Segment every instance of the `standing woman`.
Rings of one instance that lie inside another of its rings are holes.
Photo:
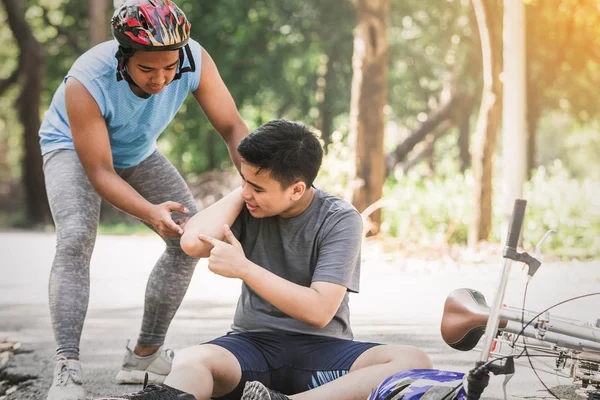
[[[79,344],[89,299],[89,265],[96,238],[101,199],[144,222],[164,239],[166,248],[151,272],[146,289],[143,318],[136,346],[132,349],[127,346],[122,368],[116,379],[123,383],[141,382],[147,372],[152,381],[161,382],[171,369],[173,352],[163,347],[167,330],[188,288],[197,260],[185,254],[179,245],[183,228],[173,220],[191,217],[197,211],[192,194],[177,170],[157,149],[156,140],[173,118],[190,91],[227,146],[232,160],[239,170],[240,161],[236,146],[248,131],[211,57],[198,43],[190,38],[190,24],[181,10],[171,0],[128,0],[115,11],[112,21],[113,40],[97,45],[78,58],[57,90],[40,128],[40,139],[48,197],[56,229],[57,245],[49,282],[50,313],[57,346],[54,378],[47,400],[83,400],[82,369],[79,360]]]

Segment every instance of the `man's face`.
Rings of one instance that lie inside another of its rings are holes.
[[[279,182],[271,177],[269,171],[264,170],[259,172],[257,167],[242,161],[241,168],[241,173],[243,180],[242,189],[242,197],[246,204],[246,207],[252,216],[256,218],[263,218],[278,215],[286,217],[286,211],[290,210],[295,204],[294,185],[284,189]]]
[[[132,80],[147,94],[158,94],[174,79],[179,63],[179,50],[174,50],[170,51],[136,51],[129,60],[127,70]],[[136,91],[137,88],[131,88],[137,95],[144,95]]]

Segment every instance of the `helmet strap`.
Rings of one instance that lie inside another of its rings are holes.
[[[132,82],[130,77],[127,71],[127,65],[129,60],[134,54],[135,50],[131,49],[126,49],[119,45],[118,50],[115,56],[118,62],[117,67],[117,71],[116,75],[117,83],[124,79],[128,82],[136,86],[138,86],[133,82]]]
[[[183,73],[190,72],[195,72],[196,70],[195,62],[189,44],[186,44],[184,47],[179,49],[179,66],[178,71],[173,80],[174,81],[180,79]],[[183,67],[185,59],[184,54],[184,50],[189,62],[189,66]]]
[[[116,76],[117,82],[124,80],[135,87],[139,88],[143,91],[132,79],[128,73],[127,69],[127,65],[135,50],[131,49],[127,49],[119,45],[118,50],[115,56],[118,62]],[[181,78],[183,73],[196,71],[196,65],[188,43],[184,47],[179,49],[179,66],[178,71],[170,83]],[[189,61],[189,66],[184,67],[185,58],[184,51]]]

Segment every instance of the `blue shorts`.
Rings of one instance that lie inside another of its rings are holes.
[[[217,345],[231,352],[237,359],[241,366],[242,376],[239,384],[231,393],[217,399],[222,400],[240,400],[246,381],[260,381],[271,389],[290,395],[318,387],[348,373],[350,368],[358,357],[367,350],[379,344],[363,342],[313,335],[291,334],[271,332],[229,334],[206,343]]]

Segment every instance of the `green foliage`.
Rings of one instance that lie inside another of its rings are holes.
[[[567,258],[575,257],[583,259],[600,256],[600,196],[598,183],[591,180],[578,181],[572,178],[558,160],[551,169],[540,168],[525,188],[523,196],[528,202],[523,234],[523,244],[525,249],[531,250],[549,228],[558,232],[544,248],[544,254]],[[398,180],[388,179],[384,193],[382,233],[407,242],[417,243],[424,246],[443,245],[450,243],[466,244],[468,229],[472,219],[474,182],[470,174],[444,178],[434,177],[425,179],[415,171]],[[489,239],[498,243],[502,218],[501,195],[494,197],[493,232]],[[497,187],[494,193],[500,193]]]
[[[434,244],[457,243],[466,243],[468,228],[471,221],[473,182],[471,177],[458,174],[453,178],[444,179],[436,177],[424,179],[418,172],[410,172],[398,181],[394,179],[389,179],[384,189],[384,197],[383,220],[381,228],[383,233],[406,241],[428,246]]]
[[[231,0],[198,3],[190,0],[179,0],[179,4],[192,24],[192,37],[199,41],[214,60],[244,119],[251,130],[274,118],[296,119],[314,125],[318,116],[316,95],[322,55],[333,61],[330,66],[336,73],[328,84],[331,106],[335,115],[348,109],[350,100],[349,81],[351,77],[350,61],[352,49],[352,29],[355,15],[349,1],[339,0],[334,2],[261,0],[250,2]],[[161,147],[188,178],[204,171],[231,165],[226,147],[192,99],[188,100],[161,138]]]
[[[20,175],[21,141],[22,129],[18,121],[16,113],[12,106],[17,96],[15,86],[3,94],[0,98],[0,178],[6,182]],[[4,9],[0,8],[0,40],[3,44],[0,48],[0,81],[9,78],[18,64],[18,50],[15,41],[9,28]]]
[[[330,193],[349,200],[350,193],[349,189],[350,185],[349,180],[349,174],[353,167],[350,153],[346,142],[344,133],[340,130],[335,130],[332,135],[333,142],[328,146],[326,155],[323,160],[321,168],[315,182],[316,186]],[[345,132],[348,131],[346,126]]]
[[[74,2],[66,0],[26,0],[22,5],[25,9],[25,17],[35,37],[42,45],[46,52],[45,73],[42,96],[43,112],[50,103],[52,96],[70,67],[80,53],[68,41],[73,39],[82,49],[86,49],[87,37],[87,2],[81,1]],[[22,143],[22,129],[13,106],[16,100],[19,89],[19,85],[15,85],[0,97],[0,178],[5,182],[19,179],[21,175]],[[19,49],[7,22],[4,8],[0,6],[0,38],[3,44],[0,48],[0,80],[8,78],[18,66]],[[60,35],[56,26],[64,33]]]
[[[550,168],[540,168],[524,189],[525,197],[528,201],[528,208],[523,236],[525,248],[532,248],[548,229],[553,229],[557,232],[544,248],[544,252],[565,257],[587,258],[600,256],[600,186],[598,182],[588,179],[578,181],[572,178],[561,162],[557,160]]]
[[[427,113],[438,106],[440,93],[445,83],[453,75],[461,86],[466,87],[478,75],[465,73],[464,66],[468,62],[472,44],[473,27],[470,23],[468,14],[470,7],[468,2],[458,0],[436,1],[408,0],[392,0],[390,5],[389,40],[389,99],[391,111],[390,116],[404,130],[413,130],[418,123],[423,121]]]
[[[273,118],[295,119],[316,127],[325,107],[334,115],[333,138],[316,185],[335,194],[348,198],[350,183],[347,178],[353,166],[347,141],[355,16],[352,2],[347,0],[228,0],[214,1],[176,0],[192,23],[192,35],[211,54],[242,115],[251,130]],[[600,141],[598,119],[600,104],[595,92],[600,76],[597,53],[599,37],[596,2],[571,0],[528,0],[528,16],[530,93],[537,95],[535,103],[542,115],[538,132],[538,161],[543,166],[527,186],[525,197],[529,200],[525,244],[529,247],[548,226],[560,230],[549,246],[556,255],[585,257],[600,254],[597,203],[593,205],[593,182],[600,180]],[[450,83],[472,93],[478,85],[480,66],[473,54],[477,52],[476,30],[469,0],[391,0],[389,18],[389,70],[386,145],[388,150],[395,146],[438,105],[441,90]],[[390,177],[385,187],[383,234],[420,243],[464,243],[471,217],[473,182],[471,176],[457,174],[455,132],[436,142],[435,175],[421,163],[405,176]],[[45,108],[73,62],[87,47],[88,1],[23,0],[27,21],[46,52],[43,104]],[[161,137],[158,145],[188,180],[209,169],[232,168],[225,146],[191,96]],[[0,97],[0,180],[19,179],[23,133],[13,107],[17,91],[17,85]],[[0,80],[8,78],[18,65],[18,47],[7,24],[5,13],[0,1]],[[501,196],[495,191],[493,240],[498,241]],[[126,228],[117,226],[108,228],[113,233]],[[554,164],[556,158],[563,160],[561,167]]]
[[[557,158],[561,160],[565,169],[577,179],[591,179],[600,182],[600,135],[598,135],[600,124],[596,121],[585,123],[580,123],[574,120],[565,112],[555,112],[548,115],[540,121],[538,137],[538,147],[539,151],[538,164],[544,166],[551,166]]]
[[[98,228],[98,234],[109,235],[156,235],[153,231],[146,226],[139,222],[132,223],[128,222],[117,222],[107,221],[101,223]]]

